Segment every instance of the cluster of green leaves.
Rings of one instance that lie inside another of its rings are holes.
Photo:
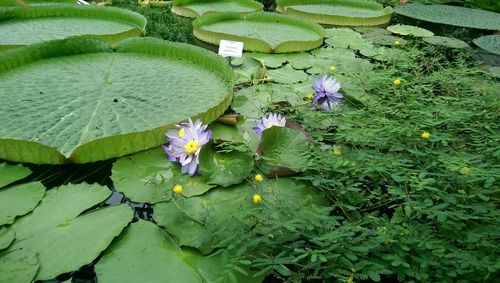
[[[274,203],[273,209],[293,214],[294,218],[285,222],[275,218],[271,213],[247,214],[267,228],[252,232],[234,233],[222,242],[231,244],[223,253],[238,258],[242,257],[242,250],[256,251],[245,256],[258,275],[269,272],[283,281],[299,282],[304,279],[341,280],[351,281],[357,279],[410,281],[457,282],[491,281],[498,276],[500,265],[497,259],[499,234],[499,181],[500,135],[497,92],[499,84],[471,61],[469,52],[430,46],[420,41],[409,40],[401,49],[405,55],[398,60],[377,62],[369,77],[363,77],[363,87],[370,90],[362,105],[344,104],[341,111],[320,113],[302,105],[267,105],[268,110],[281,113],[303,125],[313,138],[312,161],[297,179],[305,180],[324,193],[331,203],[329,215],[324,213],[325,208],[311,208],[311,213],[294,213],[294,207],[289,203]],[[431,133],[428,140],[420,135],[425,132]],[[392,83],[398,77],[401,81],[400,86]],[[226,234],[230,226],[219,227]]]

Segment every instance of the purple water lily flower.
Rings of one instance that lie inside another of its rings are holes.
[[[317,79],[312,87],[314,89],[315,93],[311,101],[312,105],[316,108],[326,111],[331,109],[339,105],[343,99],[343,95],[338,92],[341,87],[341,83],[337,82],[335,78],[324,75],[321,78]]]
[[[204,145],[210,141],[212,134],[210,130],[207,130],[207,125],[202,125],[201,119],[197,119],[194,124],[190,118],[188,123],[182,123],[177,126],[177,130],[169,130],[166,134],[169,144],[168,146],[162,145],[163,150],[167,153],[169,160],[180,163],[181,165],[181,172],[186,173],[192,176],[198,172],[199,154],[202,147]]]
[[[270,112],[267,118],[265,115],[262,115],[261,120],[256,121],[256,124],[254,128],[253,126],[253,130],[260,136],[261,136],[264,130],[274,126],[283,127],[284,127],[286,123],[286,119],[279,114],[271,113]]]

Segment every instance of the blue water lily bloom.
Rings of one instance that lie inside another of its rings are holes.
[[[316,108],[326,111],[331,109],[339,105],[343,99],[343,95],[338,92],[341,88],[341,84],[334,78],[326,75],[324,75],[315,81],[312,87],[314,89],[315,93],[310,103]]]
[[[255,127],[253,127],[253,129],[260,137],[261,135],[264,130],[274,126],[283,127],[284,127],[286,123],[286,119],[279,114],[271,113],[270,112],[267,118],[265,115],[262,115],[261,119],[257,121],[256,122]]]
[[[166,134],[169,144],[168,146],[162,145],[163,150],[167,153],[169,160],[180,163],[182,167],[180,172],[186,173],[192,176],[198,172],[199,154],[202,147],[204,145],[210,141],[212,134],[210,130],[207,130],[207,125],[202,125],[201,119],[197,119],[194,124],[190,118],[188,123],[182,123],[178,125],[176,130],[169,130]]]

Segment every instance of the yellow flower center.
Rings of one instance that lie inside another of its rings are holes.
[[[195,154],[199,147],[199,143],[193,140],[185,144],[184,148],[186,153],[190,155]]]
[[[185,134],[185,128],[181,128],[178,133],[178,136],[181,138],[183,138]]]
[[[395,79],[393,82],[394,85],[400,85],[401,84],[401,80],[399,79]]]
[[[255,181],[258,182],[262,182],[263,180],[263,176],[260,174],[256,174],[255,177]]]
[[[177,185],[174,186],[173,191],[174,193],[178,194],[182,193],[183,189],[183,187],[182,186],[177,184]]]
[[[262,200],[262,199],[261,195],[257,194],[254,194],[252,199],[253,203],[255,203],[256,204],[261,202]]]

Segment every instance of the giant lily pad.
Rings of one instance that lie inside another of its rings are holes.
[[[302,209],[306,212],[310,204],[324,205],[324,201],[310,188],[306,184],[285,178],[277,180],[271,180],[263,184],[261,188],[257,188],[245,183],[228,188],[212,190],[206,194],[186,199],[179,199],[166,203],[155,204],[153,216],[155,222],[164,227],[166,231],[174,235],[181,245],[198,248],[203,253],[208,253],[213,250],[216,241],[231,234],[236,230],[249,232],[257,227],[246,216],[249,211],[265,209],[269,209],[276,213],[285,221],[291,216],[280,215],[278,211],[274,211],[273,205],[278,203],[296,206],[298,214]],[[252,196],[257,193],[262,195],[263,201],[269,205],[261,206],[252,203]]]
[[[187,197],[204,193],[215,186],[204,183],[199,175],[192,177],[187,175],[181,174],[179,165],[175,164],[168,160],[165,152],[159,148],[155,148],[147,151],[137,153],[133,155],[120,158],[113,166],[111,177],[117,191],[124,193],[126,197],[133,201],[143,203],[155,203],[170,200],[172,195],[172,189],[176,183],[184,187],[182,194]]]
[[[46,5],[42,6],[6,8],[0,11],[0,33],[2,36],[0,39],[0,50],[12,48],[41,42],[50,40],[80,37],[97,37],[107,41],[113,45],[126,38],[140,35],[145,32],[146,20],[142,15],[128,10],[110,7],[83,6],[71,5]]]
[[[351,26],[371,26],[384,24],[390,21],[393,11],[392,7],[384,7],[380,4],[375,2],[360,0],[277,0],[278,5],[277,10],[288,15],[295,16],[314,21],[321,24]]]
[[[436,23],[472,28],[491,30],[500,30],[500,14],[493,12],[476,9],[472,9],[463,7],[444,5],[433,5],[411,4],[396,6],[395,12],[401,15],[421,20]]]
[[[80,184],[82,185],[69,185],[50,190],[39,206],[30,214],[16,221],[12,227],[16,234],[16,240],[6,252],[28,249],[36,253],[40,262],[40,267],[34,280],[45,280],[53,278],[60,274],[76,270],[82,266],[91,262],[101,253],[132,219],[133,211],[126,205],[113,206],[89,212],[78,216],[83,211],[93,206],[107,197],[111,193],[107,188],[94,185]]]
[[[125,230],[123,236],[107,249],[103,257],[96,265],[96,271],[99,282],[156,282],[159,280],[166,282],[191,283],[202,282],[201,279],[191,267],[182,260],[180,249],[154,224],[146,221],[141,220],[132,224]]]
[[[175,14],[186,17],[196,18],[206,13],[223,12],[230,12],[247,13],[259,11],[262,11],[263,5],[257,1],[249,0],[174,0],[173,3],[172,10]]]
[[[322,27],[312,22],[271,13],[258,12],[247,15],[241,15],[237,13],[223,13],[204,15],[193,22],[193,32],[196,37],[201,40],[213,44],[218,45],[220,40],[224,39],[244,42],[244,50],[268,53],[283,53],[297,51],[303,51],[313,49],[319,46],[323,43],[324,35],[324,31]]]
[[[387,30],[393,33],[403,35],[411,35],[417,37],[429,37],[434,35],[434,33],[425,29],[413,26],[408,25],[396,24],[398,25],[394,25],[387,27]]]
[[[221,58],[206,50],[185,44],[172,43],[150,38],[133,38],[120,43],[115,51],[98,39],[77,39],[49,42],[7,51],[0,53],[0,111],[3,115],[0,130],[0,158],[15,161],[52,164],[71,162],[84,163],[121,156],[156,146],[164,142],[166,129],[190,116],[197,116],[208,122],[215,120],[227,107],[231,100],[233,74],[227,63]]]
[[[480,37],[478,38],[473,40],[474,44],[475,44],[483,49],[484,49],[495,54],[500,55],[500,35],[489,35],[487,36]]]

